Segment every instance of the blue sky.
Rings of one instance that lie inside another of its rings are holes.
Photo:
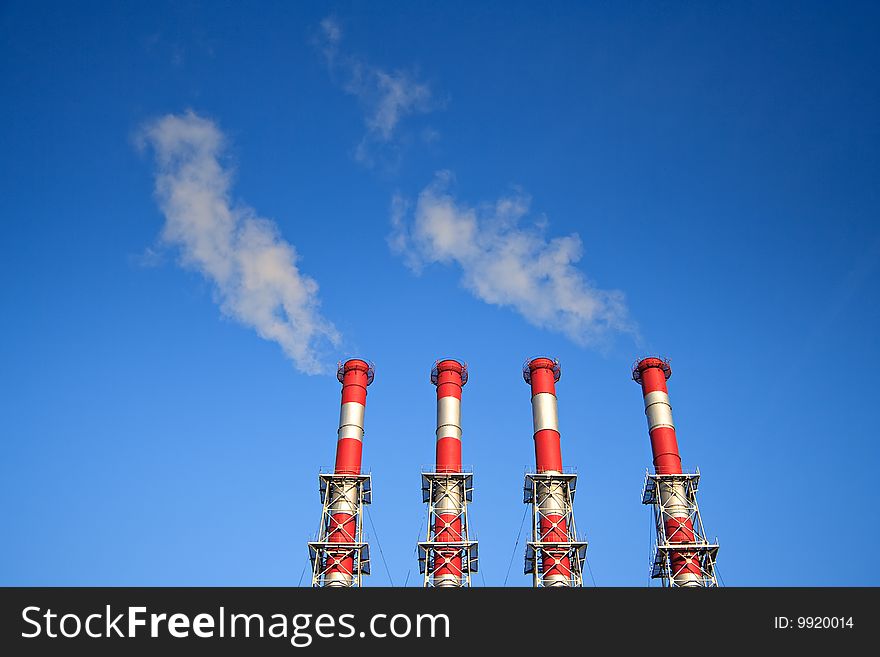
[[[727,585],[876,585],[876,399],[880,273],[878,8],[866,3],[556,3],[551,9],[534,3],[410,3],[392,8],[371,3],[154,3],[135,5],[5,2],[0,10],[0,220],[0,309],[0,498],[5,526],[0,547],[0,583],[7,585],[297,585],[320,513],[316,472],[333,461],[340,386],[330,372],[339,358],[361,354],[377,364],[366,413],[365,465],[374,473],[372,585],[419,583],[413,549],[424,528],[418,468],[433,461],[435,397],[427,376],[435,358],[458,355],[471,365],[463,402],[464,458],[477,471],[472,520],[481,548],[480,584],[503,584],[520,525],[522,473],[533,460],[529,392],[519,373],[524,358],[544,352],[560,358],[564,375],[558,387],[564,461],[580,472],[576,514],[596,584],[646,585],[650,517],[639,496],[650,453],[639,388],[628,378],[635,357],[658,352],[672,359],[671,395],[684,465],[702,470],[701,502],[707,529],[720,540],[719,572]],[[527,585],[519,542],[507,585]]]

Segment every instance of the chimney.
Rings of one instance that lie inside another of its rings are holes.
[[[369,574],[369,553],[367,544],[363,539],[363,506],[371,501],[370,476],[361,473],[362,450],[367,389],[374,379],[374,367],[363,359],[351,359],[338,366],[337,379],[343,384],[334,473],[319,475],[319,489],[323,506],[317,541],[308,543],[312,565],[312,585],[318,587],[347,587],[360,586],[362,575]]]
[[[561,370],[558,360],[545,357],[538,357],[527,361],[523,369],[523,378],[531,387],[531,395],[536,472],[527,474],[524,490],[524,502],[532,504],[532,540],[527,544],[525,573],[533,575],[533,584],[537,587],[582,586],[582,569],[587,543],[577,540],[572,505],[578,475],[563,471],[555,384],[560,380]]]
[[[648,356],[633,366],[632,379],[641,385],[653,457],[654,474],[647,474],[642,503],[652,505],[654,509],[657,548],[652,569],[652,577],[662,579],[664,586],[683,587],[718,586],[713,568],[719,545],[707,542],[696,497],[700,473],[688,474],[683,472],[666,380],[672,375],[668,360]]]
[[[470,574],[477,571],[477,543],[469,539],[467,507],[472,498],[472,474],[462,471],[462,442],[461,405],[462,389],[468,379],[468,368],[464,362],[453,359],[445,359],[436,361],[431,371],[431,382],[436,386],[437,402],[436,455],[434,470],[422,473],[423,502],[428,504],[428,519],[427,540],[419,544],[419,561],[425,587],[461,587],[470,585]]]

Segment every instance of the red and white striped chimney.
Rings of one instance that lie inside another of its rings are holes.
[[[523,370],[524,380],[531,385],[536,468],[539,474],[561,474],[563,470],[555,384],[560,380],[561,370],[558,360],[545,357],[538,357],[528,361]],[[565,501],[567,484],[560,482],[536,483],[535,492],[540,513],[540,540],[547,542],[565,542],[569,540],[565,516],[566,508]],[[543,564],[543,580],[547,586],[568,586],[572,577],[570,561],[566,549],[551,549],[544,551]]]
[[[682,467],[666,382],[671,377],[671,368],[668,361],[654,357],[641,359],[634,367],[632,377],[642,388],[645,408],[656,474],[682,474]],[[661,487],[662,503],[669,515],[665,523],[666,534],[670,543],[693,543],[695,539],[694,529],[687,504],[683,503],[687,498],[683,482],[670,487]],[[672,568],[675,586],[701,586],[703,578],[697,554],[684,550],[671,553]]]
[[[373,381],[375,369],[367,362],[360,359],[350,359],[338,367],[337,378],[343,384],[335,465],[335,475],[357,475],[361,474],[362,449],[367,388]],[[345,486],[345,495],[340,495],[334,502],[330,510],[331,522],[327,541],[337,543],[352,543],[356,541],[357,518],[359,503],[357,496],[358,486]],[[345,556],[327,567],[324,578],[325,586],[351,586],[353,578],[353,557]]]
[[[445,359],[436,362],[431,373],[431,380],[437,389],[436,473],[460,473],[462,469],[462,451],[461,404],[462,388],[468,380],[467,365],[454,359]],[[462,531],[463,493],[461,482],[451,480],[436,486],[434,503],[436,515],[434,541],[439,542],[459,542],[463,540]],[[458,549],[438,547],[433,582],[436,587],[457,587],[462,585],[463,574],[461,553]]]

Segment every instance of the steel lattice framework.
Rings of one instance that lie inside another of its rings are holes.
[[[322,512],[317,541],[307,543],[312,569],[312,587],[332,586],[357,587],[361,585],[361,576],[370,574],[369,548],[363,537],[363,507],[371,502],[371,479],[369,474],[352,475],[347,474],[321,473],[319,477],[319,491],[322,502]]]
[[[651,568],[651,577],[662,581],[663,587],[695,586],[716,587],[715,562],[720,545],[708,541],[696,497],[700,476],[699,471],[695,473],[655,474],[647,472],[643,491],[642,504],[652,505],[656,537]]]
[[[418,555],[419,569],[424,578],[424,587],[448,586],[469,587],[471,583],[471,574],[478,572],[478,552],[477,541],[469,539],[468,507],[473,495],[473,474],[468,472],[447,472],[425,471],[422,475],[422,502],[428,504],[427,540],[418,543]]]
[[[583,568],[586,556],[587,540],[578,539],[573,511],[573,503],[578,475],[572,472],[560,473],[538,473],[530,472],[525,475],[523,502],[532,506],[531,540],[526,543],[524,574],[532,574],[534,587],[562,586],[583,587]],[[560,579],[559,572],[567,574],[566,579]]]

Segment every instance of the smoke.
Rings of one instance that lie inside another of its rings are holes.
[[[316,47],[321,51],[331,72],[340,78],[341,87],[347,93],[357,98],[364,110],[365,134],[355,150],[355,159],[365,165],[372,165],[377,152],[387,156],[396,154],[399,147],[394,143],[398,125],[407,115],[431,112],[438,104],[429,86],[416,80],[412,74],[402,70],[388,71],[370,64],[341,50],[342,30],[338,23],[330,16],[321,21],[319,35],[315,42]],[[436,132],[428,130],[426,138],[436,138]]]
[[[214,284],[216,300],[224,314],[253,329],[263,338],[278,343],[299,370],[312,375],[325,370],[317,352],[323,343],[338,345],[340,334],[319,312],[318,284],[298,269],[296,248],[281,237],[276,226],[271,220],[259,217],[251,207],[233,204],[230,199],[231,171],[222,164],[226,138],[214,122],[189,111],[180,115],[167,115],[145,125],[139,133],[139,144],[151,146],[155,159],[155,197],[166,220],[160,236],[163,243],[180,247],[182,264],[199,272]]]
[[[490,304],[512,308],[533,325],[562,333],[581,346],[597,344],[611,331],[635,334],[635,327],[630,321],[623,293],[616,290],[602,290],[593,286],[576,266],[583,254],[582,242],[577,234],[549,239],[545,238],[546,220],[523,225],[523,220],[529,211],[531,198],[520,192],[476,208],[458,203],[448,190],[452,180],[451,172],[441,171],[419,195],[413,213],[408,202],[398,195],[392,200],[391,219],[392,231],[388,238],[390,248],[402,257],[407,266],[417,274],[430,263],[459,266],[463,286],[479,299]]]

